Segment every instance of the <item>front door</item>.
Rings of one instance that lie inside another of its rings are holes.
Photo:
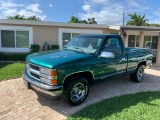
[[[113,38],[113,37],[106,40],[105,44],[106,44],[102,51],[103,52],[109,52],[114,54],[114,58],[110,58],[100,57],[98,61],[98,64],[96,65],[97,77],[104,78],[111,76],[117,75],[120,74],[124,75],[126,71],[126,56],[122,51],[120,43],[118,38]]]

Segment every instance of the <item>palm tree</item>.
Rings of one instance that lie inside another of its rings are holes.
[[[128,23],[125,25],[138,26],[144,26],[148,25],[147,21],[149,20],[147,19],[145,19],[145,15],[141,16],[142,15],[137,15],[137,13],[133,13],[135,14],[131,14],[127,15],[130,16],[130,20],[126,22]]]

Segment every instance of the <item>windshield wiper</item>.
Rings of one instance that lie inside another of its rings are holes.
[[[79,50],[81,50],[82,53],[83,51],[83,49],[76,47],[72,47]]]
[[[65,50],[67,50],[67,47],[65,46],[62,48]]]
[[[83,49],[82,49],[78,47],[72,47],[79,50],[81,50],[79,51],[87,54],[90,54],[88,52],[84,52]]]

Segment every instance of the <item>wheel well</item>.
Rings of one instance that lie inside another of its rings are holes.
[[[93,76],[91,72],[79,72],[81,73],[77,73],[67,76],[64,80],[63,86],[64,85],[67,83],[68,83],[71,78],[82,77],[86,79],[91,86],[93,83]]]
[[[139,63],[138,66],[143,65],[147,66],[146,65],[146,61],[143,61]]]

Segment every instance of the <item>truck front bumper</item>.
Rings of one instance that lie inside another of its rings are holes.
[[[49,85],[44,83],[29,76],[27,72],[25,71],[27,70],[23,70],[23,78],[24,82],[27,87],[29,86],[32,87],[38,91],[40,91],[40,92],[54,96],[58,96],[62,94],[62,85]]]

